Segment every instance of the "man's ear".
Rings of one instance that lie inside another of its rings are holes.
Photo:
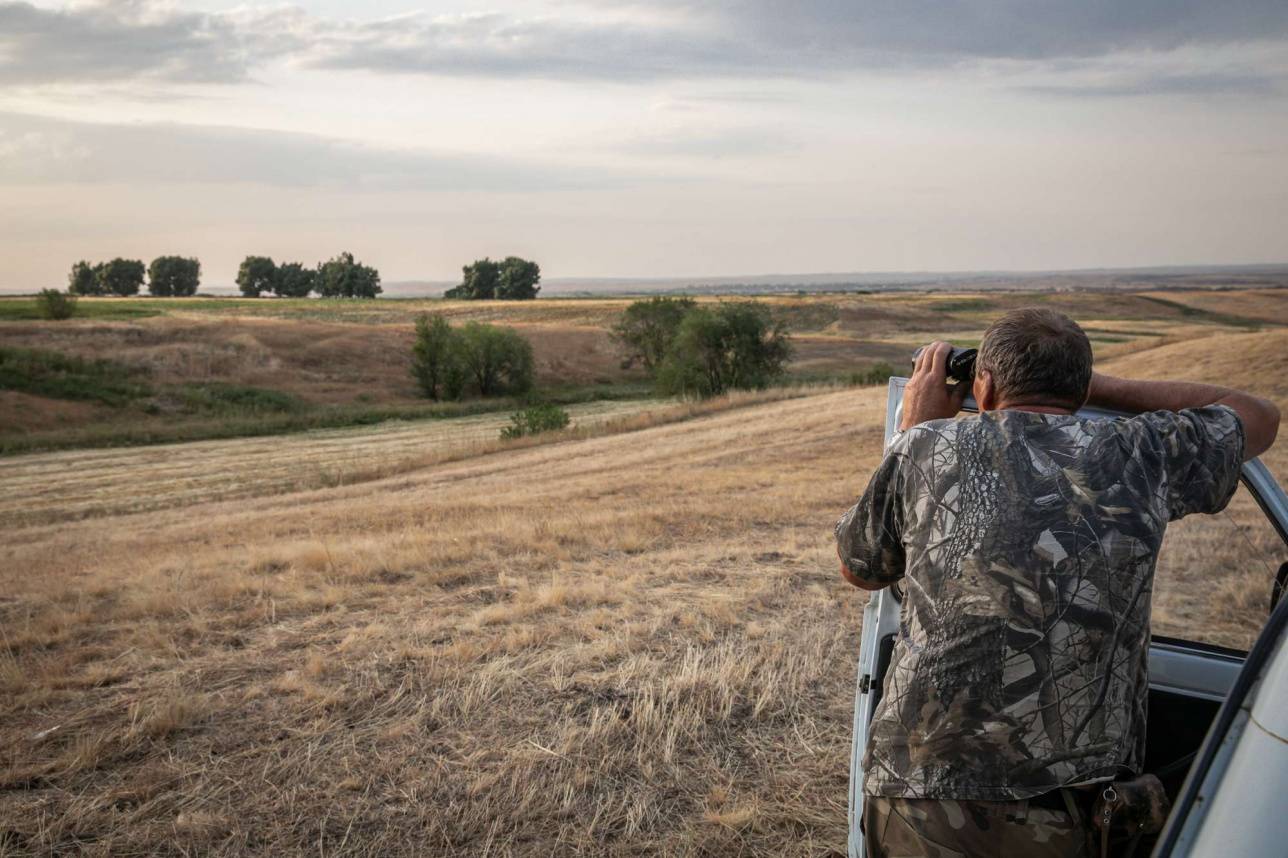
[[[980,412],[992,410],[996,407],[996,393],[991,374],[986,370],[977,370],[973,383],[972,392]]]

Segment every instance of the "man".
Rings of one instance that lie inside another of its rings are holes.
[[[1088,809],[1096,784],[1141,772],[1144,748],[1150,597],[1155,562],[1167,523],[1190,513],[1215,513],[1224,508],[1236,488],[1241,463],[1271,446],[1279,424],[1278,410],[1266,400],[1223,387],[1179,382],[1139,382],[1093,374],[1091,346],[1079,325],[1053,310],[1027,309],[1008,313],[988,328],[979,351],[973,388],[980,415],[956,421],[967,386],[947,387],[948,343],[936,342],[922,352],[904,394],[901,428],[858,504],[837,523],[842,576],[857,587],[874,591],[900,580],[905,593],[898,636],[864,760],[866,800],[863,821],[869,856],[1086,856]],[[1139,415],[1122,420],[1088,420],[1073,415],[1085,403]]]

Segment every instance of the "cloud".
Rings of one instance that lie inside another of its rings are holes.
[[[241,81],[247,79],[249,59],[244,35],[229,16],[182,12],[139,0],[103,0],[91,4],[59,9],[41,8],[27,2],[0,2],[0,84],[32,84],[115,81],[140,78],[201,83]]]
[[[425,190],[434,191],[510,191],[571,190],[618,185],[632,177],[580,169],[576,172],[510,159],[375,148],[319,136],[249,129],[156,123],[120,124],[81,123],[13,113],[0,113],[0,185],[97,184],[249,183],[277,187],[335,188],[350,191]]]
[[[1260,98],[1282,96],[1285,91],[1281,78],[1253,73],[1223,72],[1198,73],[1126,74],[1115,80],[1093,81],[1072,81],[1060,83],[1026,85],[1018,88],[1036,95],[1085,98],[1111,98],[1166,95],[1187,96],[1255,97]]]
[[[813,51],[823,61],[841,62],[859,59],[896,62],[921,62],[958,58],[993,59],[1049,59],[1098,56],[1128,50],[1164,51],[1191,44],[1213,44],[1288,37],[1288,5],[1279,0],[1228,0],[1219,4],[1200,0],[1077,0],[966,0],[947,4],[939,0],[795,0],[790,4],[773,0],[728,0],[720,4],[722,21],[746,31],[751,38],[797,52]],[[706,5],[680,0],[676,5],[697,10]]]
[[[713,2],[661,0],[653,4],[623,3],[620,8],[639,12],[633,17],[582,22],[568,18],[519,18],[498,14],[432,17],[412,15],[376,22],[333,22],[315,29],[313,46],[302,61],[317,67],[447,75],[522,76],[624,80],[696,77],[797,77],[865,70],[905,70],[993,60],[1051,61],[1092,58],[1128,52],[1165,52],[1194,46],[1288,41],[1288,5],[1279,0],[1233,0],[1220,4],[1190,0],[1141,0],[1126,5],[1119,0],[972,0],[949,4],[936,0],[732,0]],[[647,14],[660,7],[677,14],[661,16]]]
[[[905,71],[1010,60],[1046,69],[1068,60],[1088,61],[1116,55],[1162,53],[1240,44],[1288,46],[1288,4],[1280,0],[1134,0],[968,0],[947,4],[937,0],[718,0],[624,1],[588,14],[566,4],[552,4],[550,15],[525,17],[501,13],[434,15],[418,12],[375,20],[343,20],[320,17],[290,6],[247,6],[220,13],[185,12],[150,0],[103,0],[57,9],[0,0],[0,83],[99,83],[139,78],[180,83],[237,83],[247,81],[257,67],[279,61],[307,68],[447,76],[613,81],[798,78],[866,71]],[[1137,80],[1103,83],[1104,92],[1148,86],[1151,77],[1137,74]],[[1180,76],[1153,79],[1161,91],[1178,92],[1186,87]]]

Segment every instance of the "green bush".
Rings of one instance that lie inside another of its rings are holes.
[[[453,331],[443,314],[421,314],[415,321],[416,340],[413,346],[412,374],[423,394],[434,401],[447,396],[451,387],[459,397],[462,377],[453,352]]]
[[[629,368],[638,362],[651,374],[655,373],[679,330],[680,324],[686,314],[697,306],[693,298],[654,297],[646,300],[634,301],[624,312],[612,330],[613,336],[624,351],[623,368]]]
[[[41,318],[49,320],[62,320],[70,318],[76,313],[76,295],[61,292],[54,289],[42,289],[36,299],[37,309]]]
[[[547,403],[532,406],[511,415],[511,425],[503,428],[500,435],[501,439],[512,439],[567,428],[571,419],[567,411],[557,405]]]
[[[761,389],[783,374],[792,349],[785,323],[774,318],[768,308],[753,302],[726,302],[713,309],[697,306],[686,313],[656,375],[657,388],[664,394],[706,397],[718,395],[732,389]]]
[[[534,377],[534,358],[531,344],[515,330],[476,322],[468,322],[453,336],[453,353],[468,385],[481,396],[488,396],[526,393],[532,388]]]
[[[534,358],[531,344],[513,329],[473,322],[454,329],[440,314],[424,315],[417,319],[411,371],[423,394],[430,398],[456,400],[471,392],[482,397],[525,394],[532,388],[534,377]]]

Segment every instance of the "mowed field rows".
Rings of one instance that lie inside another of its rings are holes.
[[[316,488],[407,471],[415,466],[497,447],[500,432],[509,422],[509,414],[496,413],[448,419],[385,423],[375,427],[312,431],[291,435],[100,450],[83,450],[0,458],[0,482],[6,489],[0,500],[0,527],[187,506],[200,502]],[[586,403],[568,407],[573,428],[591,429],[613,420],[672,408],[675,403],[653,399]]]

